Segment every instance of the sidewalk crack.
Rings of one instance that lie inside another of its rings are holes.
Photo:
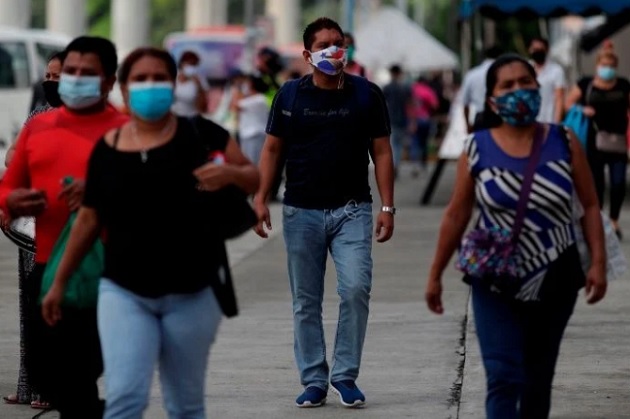
[[[459,419],[461,398],[462,392],[464,373],[466,358],[466,348],[467,340],[466,342],[468,318],[469,317],[468,310],[469,305],[468,302],[470,294],[466,304],[467,309],[460,323],[460,330],[459,345],[456,351],[460,358],[457,368],[457,376],[450,389],[450,393],[448,401],[448,405],[449,409],[455,407],[456,409],[456,413],[454,419]]]

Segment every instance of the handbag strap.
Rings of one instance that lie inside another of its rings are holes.
[[[594,79],[590,81],[587,87],[585,94],[585,106],[591,106],[591,97],[593,88],[594,80]]]
[[[524,220],[530,193],[533,185],[533,181],[540,158],[542,147],[544,140],[543,136],[546,128],[541,124],[537,124],[534,136],[530,155],[523,177],[523,181],[517,205],[516,214],[512,231],[512,237],[513,243],[517,242],[524,223]]]

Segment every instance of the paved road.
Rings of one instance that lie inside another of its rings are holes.
[[[278,206],[273,208],[274,236],[265,242],[250,234],[229,244],[241,308],[240,317],[224,321],[212,353],[207,383],[208,417],[213,418],[371,418],[472,419],[483,418],[484,379],[469,310],[468,288],[461,283],[459,274],[452,268],[445,275],[445,316],[430,315],[422,300],[424,281],[434,249],[440,218],[454,177],[452,164],[448,169],[431,207],[418,207],[418,199],[426,177],[414,179],[404,170],[397,186],[397,205],[401,209],[396,219],[395,240],[374,247],[375,272],[369,328],[359,384],[368,397],[368,406],[360,410],[343,409],[331,393],[327,407],[305,411],[293,407],[293,400],[301,389],[293,361],[291,308]],[[629,277],[611,284],[611,293],[603,304],[593,307],[580,303],[570,324],[563,347],[555,386],[553,419],[630,418],[630,320],[630,282]],[[0,394],[13,392],[17,373],[18,333],[17,315],[16,252],[6,240],[0,237]],[[326,281],[325,326],[329,350],[332,346],[337,313],[334,270],[330,262]],[[146,417],[152,419],[166,418],[161,406],[159,387],[156,379]],[[30,418],[34,413],[30,408],[0,405],[0,418]],[[630,231],[630,212],[626,208],[622,217],[628,220],[625,230]]]

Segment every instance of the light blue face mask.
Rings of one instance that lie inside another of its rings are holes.
[[[597,73],[599,77],[600,78],[605,81],[609,81],[613,80],[616,76],[616,70],[614,67],[608,66],[599,66],[597,69]]]
[[[132,113],[142,119],[148,121],[153,121],[158,120],[164,116],[170,109],[174,99],[173,86],[172,82],[135,82],[129,84],[129,108]]]
[[[59,94],[62,101],[68,108],[78,110],[88,108],[98,103],[102,100],[101,85],[101,76],[77,76],[61,73],[58,89]]]

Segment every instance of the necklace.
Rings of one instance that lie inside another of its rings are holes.
[[[343,88],[344,84],[344,73],[341,73],[338,83],[337,90],[339,90]],[[315,78],[312,79],[314,87],[319,87],[318,83],[315,80]]]
[[[137,124],[134,121],[131,126],[132,139],[140,149],[140,154],[141,162],[145,164],[148,159],[148,147],[143,147],[138,134]],[[158,138],[162,139],[166,133],[170,128],[173,122],[173,118],[171,116],[167,123],[160,132]]]

